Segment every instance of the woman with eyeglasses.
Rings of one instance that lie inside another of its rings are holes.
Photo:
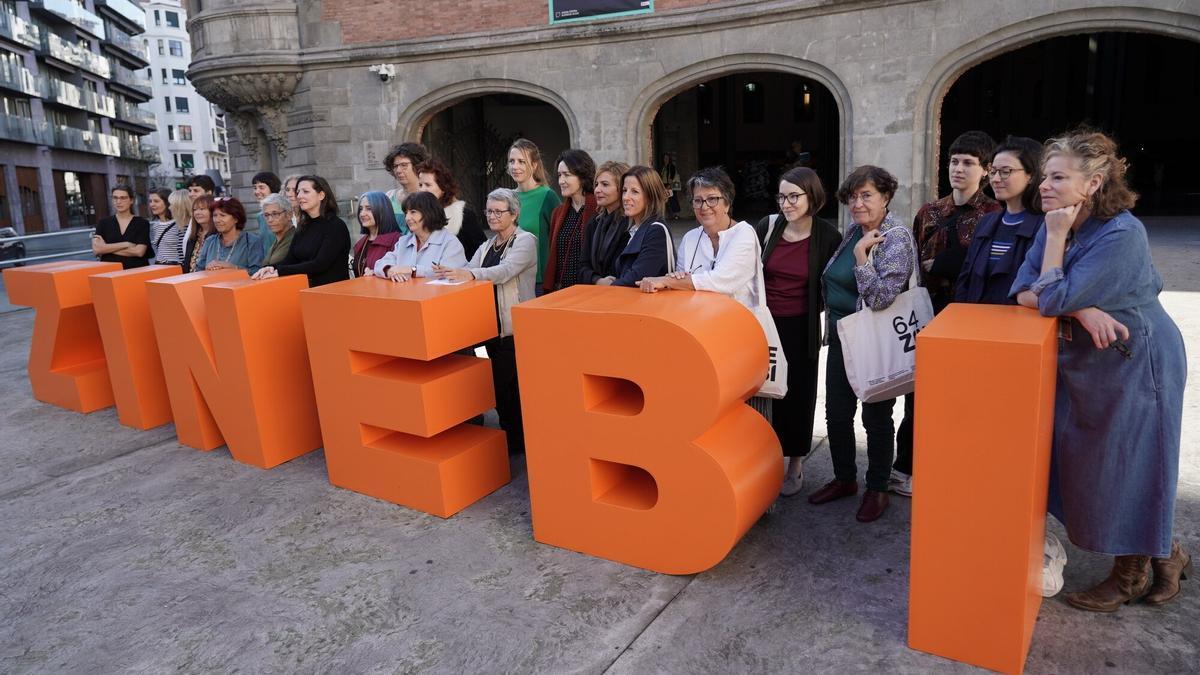
[[[313,175],[306,175],[297,180],[297,198],[302,214],[287,255],[276,265],[263,267],[254,275],[253,279],[264,279],[295,274],[304,274],[308,277],[310,288],[349,279],[348,259],[351,246],[349,234],[345,224],[338,216],[338,207],[334,193],[325,178]]]
[[[788,365],[787,395],[773,403],[772,423],[781,444],[787,465],[781,495],[790,496],[800,493],[803,483],[803,461],[811,454],[821,342],[821,313],[823,308],[820,284],[820,273],[836,251],[841,236],[835,226],[815,215],[825,203],[825,192],[817,174],[808,167],[795,167],[781,175],[777,197],[780,213],[763,218],[755,227],[761,247],[767,305],[774,320]]]
[[[451,265],[434,265],[437,278],[455,281],[485,280],[492,281],[497,314],[498,336],[487,341],[485,347],[492,363],[494,392],[500,425],[506,435],[509,454],[523,454],[525,447],[511,315],[512,307],[535,297],[538,247],[536,237],[518,226],[522,205],[519,192],[502,188],[491,191],[487,198],[485,214],[488,225],[494,236],[479,247],[465,267],[456,268]]]
[[[151,227],[148,220],[134,213],[135,199],[132,189],[122,184],[112,188],[111,197],[114,214],[99,220],[91,239],[92,251],[103,262],[120,262],[124,269],[145,266],[149,263],[149,256],[152,256],[150,233]]]
[[[1037,233],[1044,221],[1040,208],[1038,189],[1042,144],[1030,138],[1009,136],[995,150],[988,173],[993,192],[1003,208],[983,216],[978,222],[955,287],[954,301],[959,302],[993,304],[1015,304],[1016,300],[1008,296],[1015,278]]]
[[[187,230],[185,248],[182,264],[183,273],[188,273],[202,269],[197,267],[204,242],[208,236],[214,232],[211,209],[213,204],[214,198],[206,194],[202,194],[192,200],[192,215],[191,222]]]
[[[352,254],[351,274],[358,277],[375,275],[374,268],[379,261],[396,246],[402,234],[390,207],[386,193],[374,191],[363,194],[358,200],[358,218],[362,237],[355,243]]]
[[[822,290],[826,312],[826,339],[829,346],[826,377],[826,413],[829,445],[835,478],[808,497],[810,503],[820,505],[858,493],[854,423],[858,400],[848,380],[842,346],[836,325],[838,321],[866,307],[877,311],[888,308],[906,287],[914,270],[916,245],[912,232],[891,213],[888,207],[898,187],[898,181],[891,173],[880,167],[865,165],[857,168],[843,181],[837,193],[838,200],[849,207],[852,221],[836,251],[822,272]],[[862,422],[867,434],[868,465],[866,475],[866,489],[856,516],[859,522],[872,522],[887,510],[890,471],[895,452],[893,412],[895,398],[862,405]]]
[[[262,215],[266,224],[266,230],[259,235],[267,239],[264,246],[268,247],[263,263],[264,266],[272,266],[282,261],[289,251],[295,232],[291,217],[292,211],[290,201],[285,194],[271,193],[262,200],[260,206]]]

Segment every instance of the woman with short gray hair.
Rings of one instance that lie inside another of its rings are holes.
[[[499,335],[484,344],[492,363],[496,408],[501,427],[506,433],[509,454],[524,454],[524,442],[512,325],[512,306],[535,298],[538,247],[536,236],[518,227],[520,203],[517,191],[501,188],[491,192],[487,198],[485,214],[488,225],[494,236],[479,247],[464,269],[456,269],[434,265],[437,278],[455,281],[490,280],[494,287]]]
[[[295,230],[292,224],[292,210],[291,201],[282,193],[270,193],[260,203],[261,213],[266,223],[266,231],[260,233],[260,237],[263,241],[267,252],[263,265],[274,265],[280,262],[287,256]]]

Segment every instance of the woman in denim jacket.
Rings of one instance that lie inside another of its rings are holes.
[[[911,232],[887,210],[898,186],[896,178],[884,169],[869,165],[856,168],[838,189],[838,201],[849,206],[852,224],[822,275],[822,289],[827,315],[827,338],[829,346],[826,380],[826,413],[830,451],[836,478],[808,497],[811,504],[821,504],[856,494],[858,489],[855,455],[856,445],[853,424],[858,402],[846,374],[842,347],[836,326],[837,321],[865,307],[875,310],[886,309],[904,289],[913,270],[915,246]],[[868,449],[867,488],[856,516],[860,522],[872,522],[884,513],[888,504],[888,481],[894,453],[894,426],[892,415],[895,399],[863,404],[863,424],[867,433]]]

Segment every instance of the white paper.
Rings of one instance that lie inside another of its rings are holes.
[[[444,279],[436,279],[428,281],[428,285],[448,285],[446,286],[460,285],[466,283],[466,281],[458,281],[442,278]]]

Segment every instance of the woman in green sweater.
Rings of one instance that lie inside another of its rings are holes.
[[[549,187],[538,147],[532,141],[522,138],[513,142],[508,152],[507,165],[509,174],[516,183],[520,206],[519,227],[537,236],[537,268],[536,289],[542,289],[543,274],[549,255],[549,232],[552,212],[561,202],[561,198]]]

